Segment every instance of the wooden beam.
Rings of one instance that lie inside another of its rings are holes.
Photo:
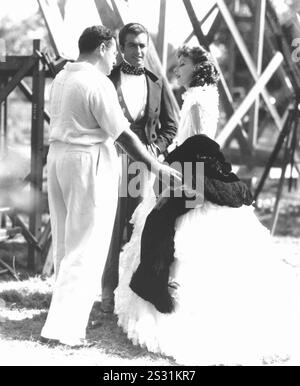
[[[256,83],[259,77],[258,78],[257,70],[252,58],[238,29],[224,1],[225,0],[216,0],[220,10],[229,29],[236,42],[236,43],[249,70]],[[270,96],[267,90],[263,89],[261,92],[263,98],[271,114],[278,129],[281,130],[282,126],[281,118],[276,109],[270,102]]]
[[[251,106],[257,97],[262,91],[270,79],[283,61],[283,55],[279,52],[277,52],[266,68],[263,73],[254,86],[250,91],[244,100],[237,109],[233,116],[230,119],[220,134],[217,138],[217,142],[223,147],[229,136],[233,131],[239,122]]]
[[[44,250],[46,244],[47,244],[49,237],[51,237],[51,224],[50,219],[49,219],[44,228],[43,233],[41,233],[39,240],[39,244],[42,250]]]
[[[215,61],[216,67],[220,75],[221,84],[219,89],[220,91],[220,98],[223,103],[224,110],[228,119],[234,114],[233,103],[233,99],[225,78],[217,61]],[[224,147],[230,144],[233,139],[237,140],[239,144],[241,152],[248,155],[251,155],[251,149],[249,144],[247,135],[243,127],[242,121],[240,120],[236,128],[228,137],[225,143],[224,142]]]
[[[73,57],[70,56],[66,37],[68,36],[68,32],[65,27],[63,19],[59,8],[57,2],[45,0],[37,0],[42,14],[48,31],[51,44],[56,56],[59,57]]]
[[[289,143],[291,138],[290,137],[290,133],[289,135],[286,139],[285,146],[285,153],[282,167],[281,171],[281,175],[276,196],[275,204],[273,210],[271,232],[272,237],[275,233],[278,220],[279,213],[280,207],[280,203],[285,180],[285,176],[287,168],[289,161],[290,154]]]
[[[168,41],[166,37],[167,28],[167,1],[165,0],[160,0],[160,7],[159,24],[157,38],[157,44],[156,44],[158,55],[160,59],[164,73],[166,73],[167,67],[167,57],[168,45]]]
[[[274,39],[274,32],[272,29],[268,15],[268,13],[266,13],[265,18],[266,18],[265,29],[265,34],[264,39],[265,37],[264,48],[264,54],[268,54],[271,58],[274,55],[277,50],[276,48],[275,50]],[[279,68],[278,73],[283,83],[290,92],[293,92],[291,83],[288,79],[288,77],[283,63]],[[254,13],[255,15],[255,10],[256,0],[254,1],[249,1],[248,5],[253,15]]]
[[[230,59],[228,62],[228,80],[229,86],[232,90],[233,89],[235,85],[236,67],[236,45],[231,35],[228,42],[228,56]]]
[[[20,70],[28,60],[31,56],[17,56],[11,55],[13,56],[6,56],[6,61],[4,62],[0,62],[0,68],[1,74],[7,75],[6,72],[12,72],[14,73]]]
[[[46,277],[48,277],[52,275],[54,265],[53,258],[53,249],[52,242],[48,251],[47,257],[46,257],[44,266],[42,271],[42,275]]]
[[[3,63],[0,62],[0,73],[7,77],[12,77],[23,67],[25,62],[28,60],[29,56],[19,56],[21,57],[13,56],[7,56],[7,62]],[[54,62],[54,64],[56,72],[60,72],[59,71],[64,64],[65,63],[70,60],[63,58],[59,58],[59,62]],[[44,75],[48,78],[53,78],[52,72],[51,71],[47,69]],[[32,67],[24,76],[25,77],[32,77],[33,73]]]
[[[94,0],[99,16],[103,25],[105,25],[114,30],[116,30],[120,29],[123,25],[122,17],[121,16],[118,7],[114,4],[112,4],[112,8],[108,3],[108,1],[104,0]]]
[[[212,56],[214,56],[210,48],[209,42],[203,33],[190,0],[183,0],[185,7],[191,22],[200,45],[204,46],[207,50],[211,52]],[[233,112],[234,112],[232,104],[233,100],[229,89],[226,82],[225,78],[216,59],[215,64],[217,68],[220,75],[220,90],[221,98],[223,102],[225,111],[228,117],[232,116]],[[244,133],[242,129],[242,123],[236,128],[236,133],[232,134],[237,136],[237,139],[241,147],[241,149],[249,154],[250,153],[250,149]],[[227,137],[227,142],[229,142],[231,138]]]
[[[274,147],[265,165],[263,173],[257,186],[255,191],[254,198],[256,200],[262,190],[266,180],[268,178],[270,171],[272,167],[275,163],[278,158],[278,156],[283,147],[284,142],[289,134],[291,126],[295,120],[297,112],[294,106],[290,105],[287,110],[284,116],[285,121],[282,129],[278,137]]]
[[[25,77],[29,70],[31,70],[36,63],[38,59],[36,56],[29,56],[23,65],[17,72],[11,80],[9,81],[7,85],[0,90],[0,103],[5,100],[12,91],[17,87],[21,80]]]
[[[239,148],[235,148],[229,147],[223,150],[225,156],[228,161],[234,165],[247,165],[249,168],[258,167],[264,168],[265,167],[272,152],[272,148],[263,147],[258,145],[253,151],[252,155],[248,155],[241,152]],[[278,156],[274,162],[273,167],[278,167],[278,168],[282,166],[284,157],[282,151]]]
[[[224,22],[224,21],[221,14],[218,9],[218,12],[214,21],[207,35],[206,36],[209,43],[213,42],[216,33],[220,28],[220,27]]]
[[[21,281],[20,280],[17,275],[15,271],[6,263],[1,259],[0,260],[0,265],[2,266],[9,271],[9,272],[17,281]]]
[[[39,238],[41,234],[42,218],[42,204],[41,200],[43,177],[43,154],[44,124],[44,99],[45,77],[45,68],[41,60],[38,60],[34,68],[32,91],[33,89],[32,102],[32,119],[31,142],[31,188],[30,186],[33,209],[29,217],[29,230],[37,238]],[[28,264],[28,268],[35,271],[39,264],[41,256],[31,245],[29,245]],[[40,49],[40,40],[34,40],[33,49],[36,57],[38,58],[38,52]]]
[[[275,37],[277,45],[280,51],[284,54],[285,60],[285,69],[291,83],[293,87],[295,94],[300,88],[300,72],[299,65],[292,60],[291,47],[291,43],[287,37],[285,33],[285,29],[280,25],[278,18],[272,6],[268,0],[267,3],[267,21],[273,36]]]
[[[32,96],[33,96],[32,92],[25,82],[23,81],[21,81],[18,85],[21,90],[30,102],[32,102]],[[50,122],[50,116],[49,112],[45,109],[44,108],[44,113],[43,111],[45,121],[49,124]]]
[[[20,217],[16,214],[14,210],[10,209],[6,214],[16,226],[18,226],[22,229],[22,233],[24,237],[28,243],[29,244],[38,251],[40,252],[42,251],[36,238],[28,229],[26,225]]]
[[[262,69],[263,52],[264,42],[265,20],[266,4],[266,0],[257,0],[255,11],[254,20],[253,43],[253,57],[256,64],[257,71],[257,75],[260,76]],[[250,118],[249,127],[249,138],[251,142],[253,148],[256,146],[257,142],[258,129],[259,117],[259,113],[260,97],[258,96],[249,114]]]
[[[7,99],[6,99],[1,103],[0,101],[0,154],[6,150],[7,144]],[[8,82],[8,81],[7,77],[1,77],[0,80],[0,89],[6,86]],[[2,217],[1,222],[1,224],[5,225],[5,217]]]
[[[201,45],[208,51],[210,51],[209,44],[209,43],[207,39],[203,33],[198,19],[196,15],[190,0],[183,0],[183,2],[191,22],[196,36],[197,37],[200,44]]]
[[[209,17],[213,11],[217,9],[217,7],[215,3],[209,10],[203,18],[199,21],[200,25],[201,28],[203,25]],[[184,41],[183,45],[189,42],[191,38],[195,35],[194,30],[193,30]],[[214,24],[214,21],[211,27],[212,28]],[[217,16],[216,17],[217,19]]]

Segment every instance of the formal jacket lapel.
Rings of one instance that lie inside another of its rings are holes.
[[[112,71],[110,75],[108,76],[109,78],[113,83],[115,87],[116,87],[120,80],[120,68],[121,66],[119,65],[115,67]]]
[[[154,75],[154,74],[147,70],[146,71],[146,77],[148,90],[147,105],[146,112],[147,118],[151,118],[153,120],[158,118],[160,109],[159,107],[161,100],[161,94],[162,84],[161,80]],[[148,138],[150,136],[150,132],[148,132],[151,127],[151,125],[147,125],[145,129],[146,129],[147,133],[146,133]]]
[[[162,80],[150,71],[145,69],[146,80],[148,89],[147,102],[146,106],[143,126],[144,126],[143,130],[148,143],[154,142],[157,138],[157,132],[159,124],[160,109],[162,89]],[[121,76],[120,73],[120,65],[114,68],[109,77],[112,82],[116,88],[120,81]]]

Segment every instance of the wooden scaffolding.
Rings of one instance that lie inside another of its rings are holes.
[[[249,172],[256,166],[264,167],[273,156],[272,166],[282,166],[283,152],[277,152],[276,157],[272,155],[272,146],[261,145],[259,140],[263,129],[259,125],[259,110],[262,103],[272,123],[274,140],[282,133],[288,118],[289,104],[282,113],[267,87],[275,74],[280,79],[284,92],[293,102],[300,86],[300,71],[289,52],[292,43],[279,22],[269,0],[216,0],[206,14],[198,18],[194,1],[182,0],[193,31],[181,42],[186,44],[194,35],[200,44],[210,51],[221,74],[221,79],[219,87],[221,100],[226,117],[226,123],[219,132],[217,139],[229,160],[236,165],[246,166]],[[47,150],[43,142],[43,130],[44,120],[49,121],[49,116],[44,107],[44,85],[46,76],[53,76],[49,70],[50,66],[45,55],[40,53],[38,40],[34,42],[32,55],[27,57],[7,57],[5,62],[0,62],[1,89],[0,94],[1,112],[4,117],[7,97],[15,87],[19,87],[32,103],[31,170],[26,181],[32,185],[32,194],[36,209],[29,217],[29,226],[27,227],[12,207],[6,213],[13,221],[14,225],[20,227],[24,236],[28,242],[29,248],[28,267],[35,270],[38,265],[38,260],[42,260],[51,236],[50,223],[42,231],[41,226],[42,207],[40,197],[42,186],[43,167]],[[60,61],[64,58],[75,59],[70,52],[66,38],[68,34],[64,20],[56,2],[45,0],[38,0],[39,6],[47,26],[54,52]],[[167,80],[167,21],[173,1],[160,0],[158,36],[156,44],[150,39],[147,66]],[[118,31],[123,25],[133,20],[127,2],[123,0],[93,0],[93,5],[99,24],[103,24]],[[236,73],[236,60],[238,56],[242,58],[249,73],[248,77],[250,82],[238,107],[234,102],[234,77]],[[214,44],[222,27],[230,32],[228,47],[230,53],[227,73],[222,70],[222,66],[215,57]],[[248,23],[253,31],[251,42],[245,40],[240,27],[240,23]],[[170,86],[168,91],[178,118],[179,108]],[[32,90],[21,80],[28,75],[32,76],[33,83]],[[213,20],[207,33],[203,33],[203,24],[213,15]],[[245,5],[248,11],[247,16],[240,14],[239,9]],[[295,168],[299,160],[299,151],[298,146],[295,152]],[[82,1],[83,13],[87,3]],[[248,117],[247,128],[243,118]],[[6,130],[5,118],[2,130]]]
[[[6,206],[0,208],[1,222],[0,243],[19,233],[22,233],[28,244],[28,257],[27,266],[30,271],[37,272],[40,268],[46,256],[51,236],[50,220],[47,224],[43,224],[42,216],[45,211],[42,198],[43,192],[43,170],[46,163],[46,158],[48,146],[44,144],[44,121],[50,123],[50,117],[44,106],[44,99],[45,81],[46,77],[53,77],[55,70],[47,55],[40,52],[40,40],[33,40],[33,55],[25,56],[6,56],[4,61],[0,61],[0,98],[1,114],[0,118],[1,146],[3,151],[5,149],[7,130],[7,122],[8,116],[7,111],[8,97],[15,88],[19,88],[31,104],[31,110],[30,169],[22,184],[23,189],[29,184],[31,209],[28,215],[19,213],[18,208]],[[30,77],[32,81],[32,88],[24,80],[25,77]],[[9,218],[10,226],[6,226]]]

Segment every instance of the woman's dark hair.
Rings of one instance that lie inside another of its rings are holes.
[[[216,85],[219,79],[219,74],[211,57],[209,53],[202,46],[198,47],[194,47],[190,48],[186,46],[184,46],[179,49],[177,54],[178,58],[182,56],[191,59],[195,67],[193,73],[191,82],[189,86],[194,87],[208,85]]]
[[[142,33],[145,33],[149,40],[149,34],[146,28],[142,25],[138,23],[130,23],[128,24],[127,24],[120,30],[119,35],[119,45],[122,47],[124,47],[127,35],[130,34],[138,35]]]
[[[79,49],[80,53],[91,53],[103,43],[108,47],[112,44],[112,39],[115,39],[115,34],[108,28],[100,25],[98,26],[92,26],[85,29],[82,33],[79,39],[78,44]]]

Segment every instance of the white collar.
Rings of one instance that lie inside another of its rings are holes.
[[[93,71],[97,71],[95,72],[100,73],[102,72],[98,69],[95,66],[88,62],[84,62],[68,62],[64,67],[65,70],[70,71],[77,71],[82,70]]]

